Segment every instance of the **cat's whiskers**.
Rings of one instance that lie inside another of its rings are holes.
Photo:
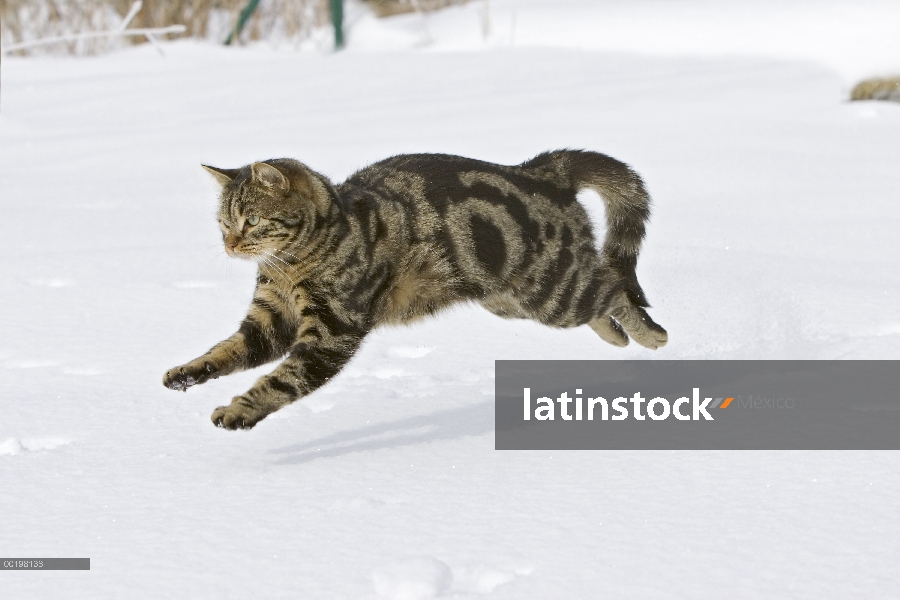
[[[271,274],[277,278],[281,278],[286,284],[290,284],[290,280],[284,275],[284,273],[277,269],[277,267],[267,260],[263,258],[262,263],[268,268],[272,269]]]
[[[289,282],[296,278],[297,274],[296,266],[289,263],[285,261],[279,257],[266,250],[261,250],[264,254],[270,257],[278,260],[284,264],[287,271],[284,276],[288,278]],[[275,267],[276,265],[270,261],[271,266]],[[282,273],[286,272],[282,269],[279,269]],[[293,278],[289,277],[289,274],[294,276]]]
[[[253,256],[260,263],[267,266],[284,273],[276,264],[272,262],[268,256],[264,253],[260,253]]]
[[[284,253],[293,258],[297,261],[300,266],[305,268],[309,266],[309,257],[302,258],[286,250],[280,249],[276,249],[276,251]]]
[[[264,250],[264,254],[257,255],[261,262],[281,274],[284,279],[285,283],[290,284],[291,280],[287,273],[280,268],[274,263],[266,257]]]
[[[309,271],[310,267],[309,262],[289,252],[279,248],[274,248],[274,252],[282,252],[293,258],[294,262],[289,262],[267,250],[267,254],[278,260],[288,266],[292,274],[296,276],[301,276]]]
[[[292,253],[286,250],[279,248],[275,250],[286,254],[301,262],[303,264],[304,260]]]
[[[274,254],[264,249],[260,250],[267,255],[280,261],[288,267],[290,268],[294,266],[291,264]]]
[[[215,261],[224,254],[226,254],[224,250],[214,256],[210,258],[207,264],[208,268],[210,264]],[[226,261],[226,265],[227,267],[227,263]]]

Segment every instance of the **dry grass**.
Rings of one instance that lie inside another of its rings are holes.
[[[116,29],[134,0],[0,0],[0,32],[4,45],[63,34]],[[236,21],[238,13],[247,5],[247,0],[143,0],[143,7],[129,27],[161,27],[180,23],[187,27],[186,36],[223,41]],[[250,21],[246,25],[239,40],[243,42],[260,39],[301,40],[309,36],[313,29],[330,22],[328,0],[262,0]],[[147,42],[143,37],[129,37],[69,42],[40,47],[25,51],[29,53],[57,53],[92,54],[131,44]]]
[[[366,1],[378,17],[386,17],[398,14],[407,13],[415,11],[417,7],[421,10],[425,12],[433,11],[453,5],[465,4],[469,0],[367,0]]]
[[[0,0],[0,34],[4,45],[68,34],[116,29],[132,5],[133,0]],[[248,0],[143,0],[143,7],[131,23],[129,28],[150,28],[181,24],[188,28],[184,36],[223,41],[236,22],[239,13],[247,4]],[[301,42],[310,37],[314,30],[330,23],[330,0],[261,0],[253,16],[245,26],[238,42],[264,40]],[[145,37],[102,38],[60,43],[23,50],[18,54],[93,54],[105,52],[131,44],[147,43]],[[424,11],[432,11],[452,5],[464,4],[468,0],[365,0],[376,15],[385,16],[415,11],[416,7]]]
[[[889,77],[887,78],[876,78],[865,80],[856,85],[851,93],[851,100],[886,100],[900,102],[900,77]]]

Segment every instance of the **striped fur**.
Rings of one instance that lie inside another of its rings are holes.
[[[274,159],[231,170],[206,167],[222,185],[219,220],[227,253],[258,262],[257,286],[249,312],[237,332],[202,356],[166,373],[163,384],[177,391],[240,370],[284,358],[275,370],[258,380],[250,390],[212,413],[213,423],[229,429],[249,428],[275,410],[314,391],[337,374],[355,353],[366,334],[380,324],[407,323],[462,301],[475,301],[499,316],[532,319],[553,327],[572,327],[587,324],[605,341],[624,347],[630,337],[653,350],[667,343],[667,333],[646,314],[646,298],[636,278],[635,267],[649,212],[649,197],[639,176],[624,163],[595,152],[563,150],[544,153],[518,166],[503,166],[450,155],[426,154],[396,156],[362,169],[338,186],[294,159]],[[606,202],[607,236],[598,252],[587,214],[575,194],[586,187],[598,191]]]

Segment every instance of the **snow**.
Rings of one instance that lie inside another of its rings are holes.
[[[420,557],[400,561],[377,568],[373,573],[373,578],[375,590],[378,595],[395,600],[422,600],[439,596],[449,589],[453,576],[448,566],[442,562],[430,557]]]
[[[4,414],[0,424],[0,553],[6,557],[91,557],[91,572],[3,572],[0,596],[12,598],[618,598],[897,597],[899,458],[892,452],[498,452],[493,450],[493,363],[494,359],[900,358],[900,280],[895,239],[900,219],[900,104],[845,101],[857,77],[900,71],[899,5],[887,2],[521,1],[490,0],[488,38],[483,37],[483,2],[428,15],[424,22],[416,14],[378,21],[350,6],[347,51],[336,54],[262,46],[240,49],[184,41],[165,45],[165,59],[148,46],[94,58],[5,58],[0,119],[0,198],[5,224],[0,240],[0,368]],[[546,149],[569,146],[599,150],[629,163],[645,177],[656,204],[638,275],[671,342],[661,351],[607,346],[587,328],[564,331],[499,318],[467,305],[415,326],[377,331],[346,370],[319,392],[267,418],[250,432],[225,432],[210,425],[211,410],[247,388],[265,369],[223,378],[177,395],[161,386],[162,374],[232,333],[246,309],[253,286],[252,264],[225,259],[214,219],[216,186],[198,164],[234,167],[268,157],[293,156],[338,180],[369,162],[400,152],[448,152],[513,164]]]

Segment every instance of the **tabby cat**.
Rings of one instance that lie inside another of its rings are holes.
[[[635,275],[635,266],[649,211],[649,197],[639,176],[625,164],[602,154],[574,149],[544,153],[518,166],[504,166],[451,155],[431,154],[399,155],[364,168],[339,185],[293,159],[273,159],[236,169],[205,167],[222,186],[218,219],[228,255],[258,262],[256,289],[248,314],[236,333],[196,359],[166,372],[163,385],[176,391],[287,356],[274,371],[260,378],[251,389],[212,413],[213,424],[229,429],[250,428],[269,414],[319,388],[337,374],[359,348],[364,337],[378,325],[409,322],[461,301],[476,301],[497,316],[532,319],[549,326],[565,328],[587,324],[607,343],[625,347],[630,337],[651,350],[665,345],[668,335],[643,309],[649,305]],[[595,190],[606,200],[607,237],[598,252],[588,216],[575,194],[586,187]]]

